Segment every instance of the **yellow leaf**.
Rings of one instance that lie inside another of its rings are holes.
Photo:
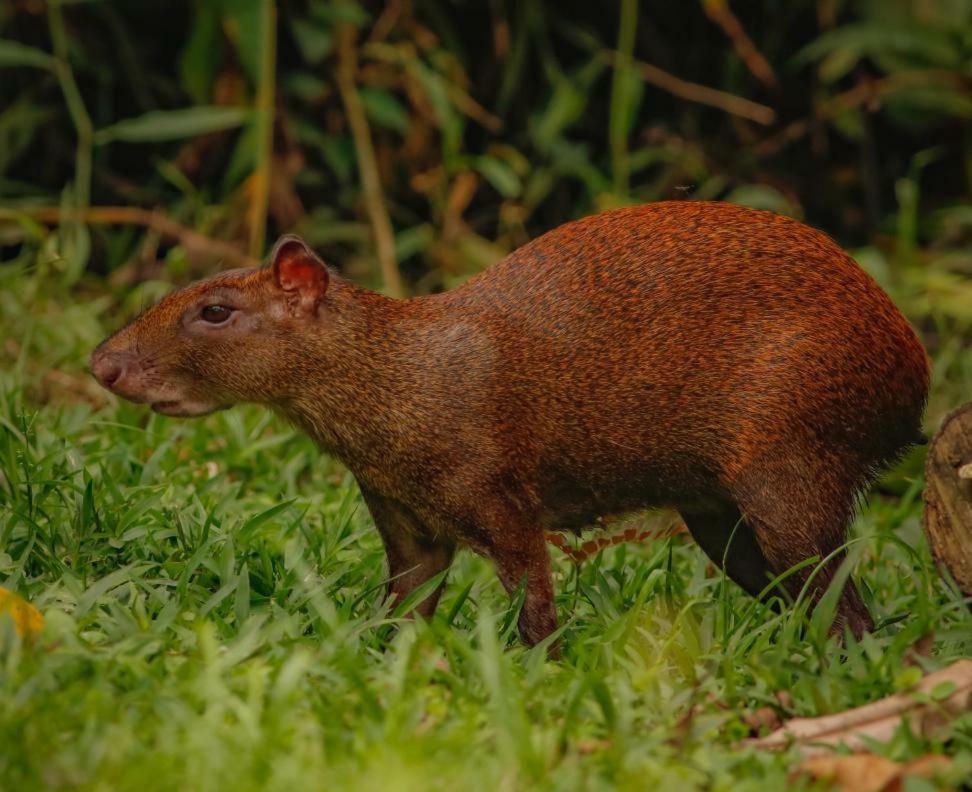
[[[44,619],[40,612],[25,600],[7,589],[0,587],[0,615],[8,613],[13,620],[18,634],[22,637],[29,637],[42,630]]]

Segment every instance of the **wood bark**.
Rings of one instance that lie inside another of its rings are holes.
[[[964,595],[972,597],[972,401],[955,410],[946,417],[930,446],[926,462],[924,529],[934,558],[937,564],[951,575]]]
[[[750,745],[766,749],[782,750],[796,743],[805,757],[825,755],[842,744],[854,751],[866,751],[873,741],[882,742],[890,741],[903,722],[907,722],[912,734],[931,739],[941,733],[948,723],[972,709],[972,660],[964,659],[922,678],[914,690],[891,695],[872,703],[841,712],[810,718],[793,718],[767,736],[746,741]]]

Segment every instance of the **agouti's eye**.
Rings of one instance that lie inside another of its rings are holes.
[[[202,310],[200,315],[203,320],[212,324],[220,324],[226,321],[232,313],[234,309],[221,305],[206,305]]]

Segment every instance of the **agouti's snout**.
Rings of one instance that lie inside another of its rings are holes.
[[[128,353],[104,352],[97,350],[91,355],[90,367],[93,374],[102,386],[121,395],[125,395],[124,385],[127,374],[134,364],[134,357]]]
[[[188,389],[178,388],[178,377],[171,371],[166,370],[163,376],[159,376],[158,361],[165,358],[159,354],[144,356],[124,347],[112,349],[110,345],[116,339],[110,339],[92,354],[89,365],[92,373],[101,385],[115,394],[131,402],[148,404],[153,411],[163,414],[182,417],[192,417],[209,413],[218,408],[207,399],[193,398]]]

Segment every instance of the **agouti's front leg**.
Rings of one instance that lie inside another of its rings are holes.
[[[398,603],[421,585],[450,566],[455,552],[455,544],[448,541],[438,541],[424,537],[425,528],[407,508],[393,500],[385,498],[362,488],[362,493],[382,538],[386,553],[389,574],[388,595]],[[421,602],[415,605],[414,612],[428,619],[434,613],[444,584],[440,585]]]

